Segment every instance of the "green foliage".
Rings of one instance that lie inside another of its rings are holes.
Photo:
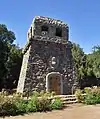
[[[22,60],[22,49],[21,49],[16,45],[12,43],[15,41],[15,38],[16,40],[15,36],[14,32],[13,32],[7,29],[9,28],[5,27],[7,26],[3,24],[0,24],[0,88],[11,88],[11,89],[16,87],[18,78],[19,76],[20,69]]]
[[[27,113],[27,112],[26,108],[27,110],[28,101],[20,99],[21,100],[16,100],[15,103],[16,108],[17,106],[16,113],[17,114],[22,114]]]
[[[55,99],[53,98],[52,100],[51,95],[53,94],[51,94],[47,92],[48,93],[42,93],[44,92],[39,93],[35,91],[33,96],[30,98],[32,99],[26,100],[21,96],[23,95],[17,94],[12,95],[12,97],[7,96],[7,95],[4,94],[6,93],[1,93],[0,96],[0,116],[16,115],[27,113],[34,112],[49,111],[55,109],[61,109],[63,106],[63,104],[61,100],[57,98]],[[47,95],[48,94],[50,95]],[[43,96],[40,96],[41,95]]]
[[[46,98],[47,97],[43,97],[37,101],[40,103],[37,103],[37,111],[47,111],[51,110],[50,106],[51,102],[52,101]]]
[[[56,98],[54,100],[53,98],[51,105],[51,109],[62,109],[63,107],[63,102],[60,100],[62,99]]]
[[[96,104],[100,104],[100,96],[95,95],[97,96],[95,96],[91,93],[89,93],[85,98],[84,103],[90,105]]]
[[[83,79],[86,74],[86,57],[85,53],[84,53],[82,48],[79,48],[81,47],[77,44],[73,43],[72,51],[72,55],[73,57],[76,70],[76,75],[78,80],[82,79],[82,77]]]
[[[82,48],[79,48],[81,47],[77,44],[73,43],[72,52],[73,57],[74,61],[77,74],[77,79],[79,80],[87,76],[97,76],[95,77],[100,78],[100,59],[99,61],[100,57],[100,46],[94,46],[93,50],[94,49],[92,53],[87,55],[84,53]]]
[[[10,48],[10,51],[9,56],[7,62],[7,73],[4,83],[4,85],[7,85],[3,88],[7,88],[12,89],[17,87],[17,84],[19,77],[20,70],[22,61],[22,49],[21,49],[17,46],[16,45],[12,45]]]
[[[84,96],[82,94],[82,90],[78,89],[77,89],[75,93],[77,99],[79,103],[83,102],[84,98]]]
[[[10,47],[12,46],[14,39],[15,41],[15,36],[13,32],[9,30],[8,30],[6,26],[2,24],[0,24],[0,80],[1,82],[0,83],[2,87],[2,82],[5,77],[7,73],[7,62],[9,55],[10,51]]]
[[[39,102],[38,103],[38,98],[36,97],[32,97],[34,98],[30,98],[32,99],[28,101],[28,104],[26,110],[28,112],[37,112],[37,106]]]
[[[79,103],[81,103],[79,102],[89,105],[100,104],[100,87],[97,87],[95,86],[91,88],[89,87],[87,87],[83,90],[85,91],[79,89],[75,91],[77,92],[75,94],[76,96]],[[85,94],[82,93],[84,92]]]
[[[86,95],[84,99],[84,103],[89,105],[96,104],[100,104],[100,88],[88,88],[90,89],[85,89]]]
[[[91,88],[89,87],[85,87],[84,90],[84,91],[87,95],[91,90]]]
[[[16,115],[16,110],[17,108],[15,104],[13,99],[12,98],[4,97],[2,94],[0,97],[0,116],[11,115]]]
[[[100,46],[94,46],[94,50],[93,50],[92,54],[88,55],[88,61],[87,59],[88,65],[88,66],[91,70],[94,75],[98,78],[100,78]]]
[[[55,99],[53,100],[55,100],[52,104],[52,99],[49,98],[52,97],[56,94],[54,92],[50,93],[51,92],[46,92],[42,91],[39,93],[35,91],[33,92],[33,96],[32,96],[30,101],[28,102],[30,102],[29,105],[30,109],[28,109],[34,112],[35,111],[48,111],[52,109],[54,109],[54,105],[56,110],[57,109],[59,108],[60,109],[62,105],[60,105],[60,102],[62,101]]]
[[[91,54],[86,54],[84,53],[82,48],[79,48],[81,47],[77,44],[73,43],[72,52],[72,54],[74,61],[76,72],[77,81],[79,82],[81,88],[85,88],[83,87],[88,86],[98,85],[98,80],[96,79],[100,78],[100,46],[94,46],[93,50]]]
[[[2,103],[4,104],[0,104],[0,116],[4,116],[8,115],[8,116],[12,115],[16,115],[16,112],[17,108],[15,104],[9,101],[6,102]]]

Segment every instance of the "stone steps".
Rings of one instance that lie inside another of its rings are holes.
[[[73,101],[64,101],[63,103],[64,105],[67,104],[71,104],[79,102],[76,100]]]
[[[76,97],[72,97],[74,98],[62,98],[62,101],[69,101],[70,100],[71,101],[76,100]]]
[[[78,102],[76,96],[74,95],[64,95],[66,96],[62,96],[61,99],[62,100],[64,104],[70,104],[77,103]]]
[[[78,102],[76,96],[74,95],[57,95],[52,98],[60,98],[63,102],[65,104],[70,104],[77,103]]]
[[[76,96],[74,95],[59,95],[61,96],[57,96],[63,101],[64,104],[71,104],[79,102],[78,101]],[[82,94],[84,96],[87,94]]]
[[[77,103],[78,102],[76,96],[74,95],[57,95],[53,97],[48,98],[51,99],[60,98],[63,102],[63,104],[70,104]],[[39,98],[41,98],[40,96]],[[28,99],[30,99],[29,97]]]

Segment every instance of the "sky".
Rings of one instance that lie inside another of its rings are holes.
[[[31,24],[34,17],[37,16],[45,16],[61,20],[68,24],[69,28],[69,40],[78,44],[83,48],[85,53],[89,53],[92,51],[92,47],[95,45],[100,45],[100,0],[0,0],[0,24],[4,24],[8,26],[7,27],[15,33],[16,37],[16,43],[20,45],[23,48],[26,43],[26,34]]]

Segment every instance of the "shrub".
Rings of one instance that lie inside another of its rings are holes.
[[[87,91],[86,92],[86,97],[85,95],[84,103],[89,105],[96,104],[100,104],[100,88],[96,88],[94,87],[92,88]]]
[[[26,111],[27,107],[28,101],[22,100],[16,100],[15,104],[17,108],[16,113],[16,114],[20,114],[27,113],[27,109]]]
[[[27,107],[26,111],[27,109],[27,112],[36,112],[37,110],[37,106],[39,102],[38,98],[35,94],[35,96],[32,96],[30,100],[28,102]]]
[[[39,93],[35,91],[33,97],[32,95],[30,100],[25,100],[22,96],[22,94],[13,94],[13,96],[6,96],[2,94],[0,94],[0,116],[6,116],[15,115],[27,113],[31,112],[44,111],[48,111],[54,109],[61,109],[63,105],[62,101],[58,98],[52,100],[52,98],[51,98],[54,94],[55,93],[43,92]]]
[[[84,87],[84,93],[86,93],[86,94],[90,92],[91,90],[91,88],[90,87],[86,87],[85,89]]]
[[[92,104],[96,104],[96,99],[91,93],[89,94],[85,97],[84,103],[89,105]]]
[[[51,110],[50,107],[51,102],[49,98],[49,97],[52,95],[48,92],[41,91],[40,94],[35,91],[33,97],[32,95],[31,99],[28,104],[27,110],[32,112],[41,111],[46,111]],[[39,96],[39,97],[38,98],[38,96]]]
[[[17,108],[14,102],[11,98],[1,98],[0,101],[0,116],[11,115],[16,115],[16,112]]]
[[[44,97],[40,98],[42,99],[39,99],[38,103],[36,104],[38,104],[37,107],[37,111],[47,111],[51,110],[50,103],[51,105],[51,100]]]
[[[61,99],[59,98],[55,98],[57,99],[53,99],[51,105],[51,109],[62,109],[63,105],[63,103]]]
[[[78,89],[77,89],[75,93],[75,95],[79,103],[83,102],[84,98],[82,94],[82,90]]]

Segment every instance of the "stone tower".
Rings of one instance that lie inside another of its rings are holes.
[[[68,25],[62,22],[63,21],[53,19],[46,17],[39,16],[34,18],[30,28],[27,34],[27,44],[24,49],[23,52],[24,53],[22,65],[19,80],[17,90],[17,92],[22,92],[20,93],[27,92],[31,92],[35,90],[40,91],[42,90],[47,91],[55,91],[57,95],[58,94],[70,94],[72,90],[73,84],[74,84],[75,74],[73,60],[71,50],[72,45],[70,41],[68,41],[69,31]]]

